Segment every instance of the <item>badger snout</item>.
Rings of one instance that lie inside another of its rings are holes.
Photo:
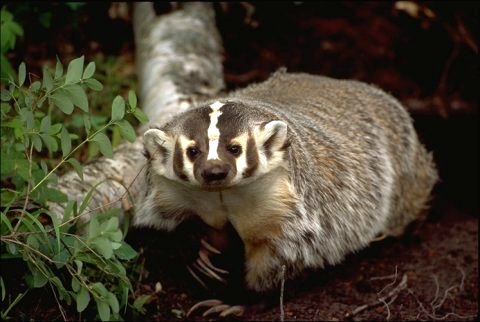
[[[211,183],[215,181],[221,181],[227,178],[231,170],[231,166],[229,164],[221,162],[210,162],[210,163],[206,165],[202,172],[202,177],[206,183]]]

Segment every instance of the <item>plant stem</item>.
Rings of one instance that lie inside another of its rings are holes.
[[[16,224],[14,228],[12,233],[15,234],[19,227],[25,214],[28,203],[29,197],[31,192],[30,190],[31,184],[31,180],[28,180],[27,184],[27,188],[26,195],[21,215]],[[28,153],[26,151],[26,155],[29,162],[28,174],[30,179],[32,176],[32,166],[33,144],[34,143],[30,142],[31,144]]]
[[[89,141],[100,132],[109,127],[112,123],[113,125],[113,121],[109,121],[108,123],[99,129],[89,136],[77,146],[55,166],[48,174],[44,177],[31,189],[30,193],[34,192],[50,175],[54,172],[67,160],[82,146]]]

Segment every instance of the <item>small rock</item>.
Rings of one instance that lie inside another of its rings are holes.
[[[158,293],[162,291],[162,286],[160,282],[157,282],[155,285],[155,293]]]

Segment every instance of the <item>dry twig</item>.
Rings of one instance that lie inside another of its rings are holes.
[[[280,321],[283,322],[284,320],[284,315],[283,300],[284,292],[285,276],[285,272],[286,268],[285,265],[282,265],[282,276],[281,280],[280,299]]]
[[[459,285],[453,285],[449,287],[444,291],[442,296],[440,298],[440,286],[438,281],[438,277],[436,275],[432,276],[436,286],[435,294],[433,298],[430,302],[430,309],[432,310],[427,310],[424,304],[418,298],[411,289],[407,288],[408,293],[414,298],[418,305],[420,311],[415,318],[417,320],[425,320],[425,316],[427,320],[445,320],[451,317],[454,317],[462,319],[471,319],[475,317],[475,315],[469,315],[467,316],[458,314],[454,312],[449,312],[443,315],[438,315],[437,310],[441,308],[445,303],[446,299],[453,293],[461,292],[463,289],[466,276],[465,272],[458,266],[456,266],[457,270],[461,273],[462,277]]]
[[[370,303],[360,306],[351,312],[348,312],[345,316],[346,318],[350,318],[368,309],[379,306],[379,305],[384,304],[387,308],[387,321],[390,317],[390,310],[388,306],[390,304],[396,299],[398,295],[402,290],[407,288],[407,284],[408,278],[406,274],[403,274],[402,278],[399,284],[395,287],[387,294]],[[385,287],[377,294],[380,294],[387,287]],[[386,286],[393,285],[393,283],[391,283]],[[396,281],[396,274],[395,279]],[[389,302],[386,301],[389,300]]]

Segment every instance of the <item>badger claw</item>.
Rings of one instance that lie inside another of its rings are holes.
[[[186,315],[188,317],[192,313],[199,308],[204,307],[212,307],[223,304],[223,302],[217,299],[209,299],[211,300],[207,300],[201,301],[192,306],[189,310]]]
[[[220,313],[219,315],[220,317],[235,316],[242,316],[245,310],[245,307],[241,305],[235,305],[233,306],[226,304],[219,300],[215,299],[211,299],[209,300],[201,301],[191,307],[186,316],[188,317],[195,311],[200,308],[205,307],[209,308],[201,316],[205,317],[215,313]]]
[[[221,252],[212,246],[207,242],[203,239],[201,239],[201,247],[198,254],[198,258],[196,260],[191,266],[186,266],[189,272],[203,287],[208,289],[206,284],[200,277],[198,273],[202,273],[202,275],[207,277],[211,279],[214,279],[226,285],[226,279],[220,276],[219,274],[229,274],[228,270],[221,269],[213,265],[209,257],[213,254],[221,254]]]
[[[217,249],[211,245],[204,239],[202,238],[200,241],[203,247],[207,250],[215,254],[221,254],[221,252]]]

